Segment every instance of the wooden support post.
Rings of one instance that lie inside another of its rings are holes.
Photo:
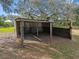
[[[38,23],[36,23],[37,31],[37,37],[38,35],[38,31],[39,33],[38,28]]]
[[[70,21],[70,37],[71,35],[70,39],[71,41],[72,37],[72,21]]]
[[[20,27],[21,39],[21,47],[25,46],[23,45],[24,37],[24,21],[21,21],[20,23]]]
[[[51,45],[52,37],[52,22],[50,22],[50,43]]]
[[[17,38],[17,25],[15,20],[14,22],[14,29],[15,35]]]

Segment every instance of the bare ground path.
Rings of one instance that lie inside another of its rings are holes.
[[[79,29],[73,29],[72,32],[73,35],[79,35]]]
[[[48,54],[45,50],[44,52],[44,49],[39,48],[33,45],[35,45],[36,44],[32,44],[28,43],[26,46],[26,48],[19,48],[17,42],[16,44],[16,39],[14,35],[14,33],[0,33],[0,59],[52,59]]]
[[[14,33],[0,33],[0,59],[78,59],[79,57],[79,41],[77,41],[78,39],[77,40],[74,38],[76,41],[70,40],[66,40],[66,38],[55,37],[57,38],[53,37],[53,39],[54,39],[50,47],[49,45],[48,45],[44,43],[35,41],[27,41],[29,40],[25,41],[25,45],[24,43],[25,47],[26,48],[19,48],[17,42],[16,43],[16,38]],[[78,32],[74,31],[76,30],[73,30],[75,35],[77,33],[78,34]]]

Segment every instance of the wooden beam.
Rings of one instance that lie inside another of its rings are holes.
[[[29,19],[25,19],[23,20],[21,21],[29,22],[36,22],[40,23],[38,22],[43,23],[44,22],[45,23],[49,23],[49,21],[47,20],[37,20],[39,19],[35,20]],[[20,21],[22,20],[18,20],[23,18],[19,18],[14,20],[16,21]],[[63,23],[63,20],[56,20],[58,21],[53,21],[55,22],[62,21]],[[65,19],[64,21],[66,21]]]
[[[41,39],[34,35],[33,36],[34,38],[40,41],[43,41]]]

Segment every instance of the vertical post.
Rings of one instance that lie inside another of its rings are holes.
[[[38,35],[38,23],[36,23],[37,31],[37,37]]]
[[[51,45],[52,37],[52,22],[50,22],[50,43]]]
[[[23,47],[24,35],[24,21],[21,21],[20,23],[20,27],[21,39],[21,47]]]
[[[70,41],[72,38],[72,21],[70,19]]]
[[[14,20],[14,29],[15,35],[17,38],[17,27],[16,20]]]

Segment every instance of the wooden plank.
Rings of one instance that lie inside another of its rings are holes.
[[[43,41],[41,39],[34,35],[33,36],[34,38],[40,41]]]
[[[49,23],[49,21],[45,20],[31,20],[33,19],[26,20],[28,19],[21,20],[21,17],[20,20],[18,19],[14,21],[21,21],[30,22],[41,23]]]
[[[29,20],[22,20],[26,22],[38,23],[49,23],[49,21],[41,21]],[[18,21],[22,21],[20,20],[15,20]]]

